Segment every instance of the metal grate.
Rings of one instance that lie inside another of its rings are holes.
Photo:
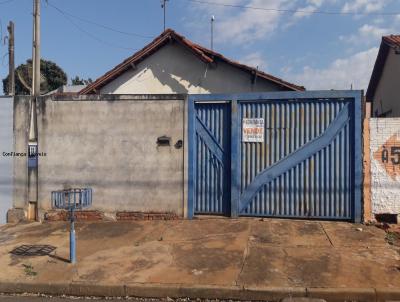
[[[92,204],[92,188],[72,188],[68,189],[59,191],[53,191],[51,194],[52,208],[71,210],[82,209],[88,207]]]

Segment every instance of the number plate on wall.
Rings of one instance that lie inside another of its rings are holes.
[[[29,143],[28,148],[28,167],[31,168],[36,168],[38,165],[38,150],[37,143]]]

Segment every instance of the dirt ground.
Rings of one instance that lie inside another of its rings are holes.
[[[269,287],[400,287],[400,248],[396,241],[382,229],[376,227],[340,222],[328,222],[270,219],[212,219],[203,219],[172,221],[111,222],[77,223],[77,265],[68,264],[69,252],[69,241],[68,224],[64,222],[38,223],[7,225],[0,228],[0,282],[79,282],[117,284],[143,283],[174,284],[235,285],[260,288]],[[31,254],[49,253],[48,255],[36,256]]]

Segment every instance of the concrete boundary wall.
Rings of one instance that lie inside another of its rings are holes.
[[[12,97],[6,96],[0,96],[0,225],[6,222],[6,213],[12,206],[12,164],[13,160],[9,153],[13,150],[13,132],[12,128],[13,124],[13,101]]]
[[[370,142],[370,160],[371,182],[371,206],[372,214],[385,214],[400,215],[400,151],[400,118],[369,118]]]
[[[94,189],[92,209],[108,213],[125,212],[141,212],[170,213],[182,217],[185,213],[184,201],[186,182],[185,147],[186,137],[185,118],[186,112],[185,95],[113,95],[59,96],[41,97],[38,102],[37,112],[38,116],[39,172],[38,187],[39,218],[43,218],[45,212],[51,211],[51,191],[75,187],[90,187]],[[14,105],[14,137],[15,141],[14,152],[27,152],[27,132],[29,121],[29,97],[16,97]],[[26,209],[27,191],[27,159],[23,157],[14,157],[14,208]],[[169,137],[170,145],[162,146],[157,143],[158,137]]]

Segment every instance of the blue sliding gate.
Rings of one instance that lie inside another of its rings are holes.
[[[362,152],[361,137],[361,91],[312,91],[308,92],[279,92],[232,95],[189,95],[189,217],[198,214],[214,214],[234,217],[243,216],[280,217],[361,221]]]

